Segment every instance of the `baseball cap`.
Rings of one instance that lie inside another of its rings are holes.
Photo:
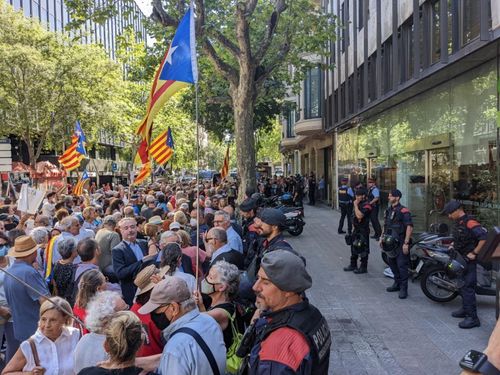
[[[191,298],[191,292],[190,292],[186,282],[178,277],[174,276],[166,276],[163,280],[154,286],[149,301],[139,309],[139,313],[144,315],[152,312],[161,306],[163,306],[173,302],[181,303]]]
[[[262,258],[261,266],[271,282],[277,286],[280,290],[290,292],[301,293],[312,286],[312,279],[308,272],[302,259],[298,256],[287,250],[279,249],[268,253]]]
[[[265,209],[261,210],[258,216],[264,223],[271,225],[283,225],[286,219],[285,215],[279,210],[274,208],[263,208]]]
[[[180,223],[176,222],[172,222],[169,227],[170,230],[174,230],[178,229],[177,230],[181,229],[181,227]]]

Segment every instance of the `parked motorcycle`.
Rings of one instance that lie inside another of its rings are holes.
[[[292,196],[287,193],[280,196],[274,196],[267,198],[261,198],[260,205],[262,207],[270,207],[278,209],[282,211],[286,218],[285,225],[285,229],[293,236],[299,236],[303,232],[303,228],[305,224],[304,217],[304,210],[303,206],[296,206],[294,205]]]

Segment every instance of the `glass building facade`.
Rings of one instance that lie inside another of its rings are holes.
[[[116,53],[116,38],[123,33],[126,28],[132,27],[135,32],[136,42],[142,41],[146,44],[147,34],[144,24],[146,17],[139,8],[135,2],[125,2],[122,0],[118,0],[113,3],[116,10],[116,15],[108,19],[102,23],[96,23],[91,21],[87,21],[80,31],[83,43],[90,43],[101,44],[108,53],[110,58],[115,59]],[[37,19],[46,26],[48,30],[56,32],[65,32],[65,27],[70,21],[70,16],[63,0],[8,0],[15,10],[22,10],[26,17]],[[106,0],[95,0],[97,6],[105,5]]]

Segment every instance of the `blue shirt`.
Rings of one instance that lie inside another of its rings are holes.
[[[231,225],[226,231],[227,235],[227,243],[231,249],[233,249],[243,254],[243,247],[241,238],[234,229],[233,229]]]
[[[138,244],[137,242],[132,243],[124,240],[124,241],[130,248],[134,253],[134,254],[136,257],[137,261],[139,261],[143,259],[144,255],[141,248]]]
[[[228,245],[230,244],[225,244],[214,252],[211,257],[212,260],[216,259],[219,255],[224,253],[227,252],[231,251],[233,249]]]
[[[354,195],[353,189],[352,188],[347,186],[348,185],[341,185],[341,188],[347,188],[347,192],[352,198],[356,197]]]
[[[176,375],[189,375],[193,374],[204,375],[209,375],[213,374],[209,363],[205,354],[192,336],[182,332],[170,337],[175,331],[182,327],[187,327],[192,329],[200,335],[210,349],[216,361],[220,374],[225,374],[226,364],[226,350],[220,325],[210,316],[206,314],[201,314],[197,308],[195,308],[172,323],[162,332],[166,342],[159,365],[158,372],[163,375],[175,374]]]
[[[26,340],[37,331],[38,325],[40,305],[39,301],[40,295],[25,286],[8,275],[6,275],[4,285],[7,302],[12,312],[14,335],[17,340],[22,341]],[[32,287],[43,295],[49,296],[50,294],[43,278],[32,266],[23,261],[16,260],[9,269],[9,272]]]

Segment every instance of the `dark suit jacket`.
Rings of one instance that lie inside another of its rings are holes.
[[[214,259],[212,260],[210,264],[212,265],[216,263],[217,261],[224,260],[229,263],[237,266],[239,270],[243,270],[244,266],[244,259],[241,253],[234,249],[227,252],[225,252],[219,255]]]
[[[142,260],[138,261],[132,249],[123,241],[122,241],[112,249],[112,260],[114,272],[119,280],[124,299],[127,304],[132,305],[136,290],[137,289],[133,282],[135,277],[140,270],[148,265],[153,264],[155,259],[143,262]],[[137,240],[137,242],[141,248],[145,257],[148,253],[147,246],[147,241],[141,240]]]

